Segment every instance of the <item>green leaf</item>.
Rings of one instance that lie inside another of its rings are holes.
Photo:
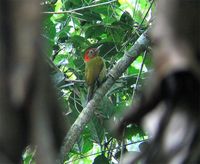
[[[52,53],[54,44],[54,40],[56,33],[56,31],[54,23],[50,20],[51,16],[48,16],[44,18],[42,28],[43,33],[43,37],[46,41],[47,45],[45,46],[47,46],[46,51],[47,49],[47,54],[49,57]]]
[[[97,156],[94,160],[93,163],[94,164],[109,164],[109,159],[105,157],[106,156],[102,154],[102,155]]]
[[[83,6],[82,5],[82,4],[81,0],[62,0],[63,6],[64,6],[66,10],[73,9],[79,7]]]
[[[100,128],[98,127],[102,127],[102,123],[101,120],[96,117],[94,117],[93,116],[92,121],[90,121],[88,125],[88,129],[90,130],[91,138],[93,140],[98,144],[100,145],[103,140],[104,134],[104,128]]]
[[[93,25],[88,28],[87,29],[85,33],[85,37],[88,38],[96,38],[102,35],[102,34],[106,33],[106,29],[105,28],[103,25]]]
[[[77,89],[73,89],[73,91],[71,91],[71,92],[68,99],[68,105],[69,111],[70,111],[72,112],[68,115],[68,119],[70,120],[70,123],[73,123],[75,121],[82,110],[83,108],[81,105],[81,103],[79,97],[78,98],[79,93]]]
[[[82,153],[86,153],[92,149],[93,147],[93,143],[89,138],[89,136],[85,137],[84,138],[84,142],[82,148]]]
[[[107,6],[99,6],[95,8],[90,9],[92,10],[92,11],[98,14],[101,14],[105,16],[106,18],[106,16],[109,17],[114,13],[112,12],[114,12],[112,8]]]
[[[52,12],[55,10],[55,6],[49,3],[46,4],[45,4],[42,6],[43,10],[43,11],[47,11]],[[45,1],[46,1],[47,0],[45,0]]]
[[[147,69],[149,70],[153,69],[153,65],[152,62],[153,64],[152,59],[152,55],[151,57],[149,53],[147,53],[146,56],[146,58],[144,63]]]
[[[124,137],[130,140],[131,140],[132,136],[134,136],[139,135],[140,137],[145,136],[145,134],[143,130],[142,131],[141,127],[135,124],[134,124],[130,126],[129,126],[125,129],[125,133]]]
[[[86,153],[92,149],[93,147],[93,143],[91,139],[90,140],[91,133],[89,129],[87,128],[86,127],[83,131],[81,136],[80,137],[79,141],[77,143],[80,150],[81,155],[82,153]]]
[[[132,27],[134,25],[134,21],[132,17],[129,13],[130,12],[125,11],[120,18],[120,22],[125,24],[129,26],[130,27]]]
[[[69,42],[71,42],[72,43],[74,47],[78,48],[82,48],[88,45],[90,43],[86,40],[87,39],[81,36],[75,35],[69,38]]]
[[[143,13],[142,15],[141,11],[136,11],[134,16],[134,20],[138,23],[141,23],[143,19]],[[144,20],[143,25],[146,25],[147,24],[146,20]]]
[[[114,42],[110,41],[109,41],[106,39],[102,39],[101,42],[103,45],[100,50],[100,54],[99,52],[100,56],[101,56],[105,59],[110,60],[111,57],[117,54],[116,46],[118,49],[120,49],[120,46],[116,45],[115,44]]]
[[[23,157],[23,164],[35,164],[34,158],[35,152],[35,150],[33,150],[29,147],[27,147],[22,157]]]
[[[56,14],[52,16],[52,21],[56,22],[57,23],[62,23],[66,21],[67,19],[68,21],[68,16],[65,14]]]
[[[148,0],[139,0],[140,5],[143,10],[147,9],[148,8],[150,3],[149,4]]]
[[[55,36],[56,32],[55,26],[53,22],[52,22],[50,18],[52,17],[50,16],[46,16],[43,21],[42,28],[43,32],[48,38],[53,40]]]
[[[90,10],[83,10],[79,12],[83,15],[76,15],[76,17],[80,18],[88,22],[91,22],[102,21],[101,17],[99,13],[96,13]]]

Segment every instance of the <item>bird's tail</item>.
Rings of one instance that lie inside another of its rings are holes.
[[[88,102],[92,99],[94,91],[94,85],[90,86],[88,86],[88,91],[87,98],[87,102]]]

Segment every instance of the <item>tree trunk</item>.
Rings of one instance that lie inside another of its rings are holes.
[[[29,0],[25,1],[21,0],[16,1],[10,0],[0,0],[0,80],[0,163],[18,163],[21,161],[22,153],[27,145],[31,143],[37,146],[37,153],[36,158],[37,163],[55,164],[56,155],[62,142],[65,133],[64,123],[60,108],[57,102],[55,92],[51,84],[46,65],[44,64],[41,50],[42,46],[40,38],[40,0]]]

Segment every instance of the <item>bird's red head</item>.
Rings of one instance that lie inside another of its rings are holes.
[[[93,58],[99,53],[99,50],[102,45],[98,46],[100,47],[95,48],[91,48],[86,51],[84,57],[84,61],[87,62],[88,62]]]

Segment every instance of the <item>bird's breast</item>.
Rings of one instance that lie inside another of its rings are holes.
[[[94,84],[96,80],[97,80],[102,69],[104,64],[103,59],[100,57],[98,56],[92,59],[88,62],[86,62],[85,69],[85,79],[88,86],[89,84],[89,86]]]

